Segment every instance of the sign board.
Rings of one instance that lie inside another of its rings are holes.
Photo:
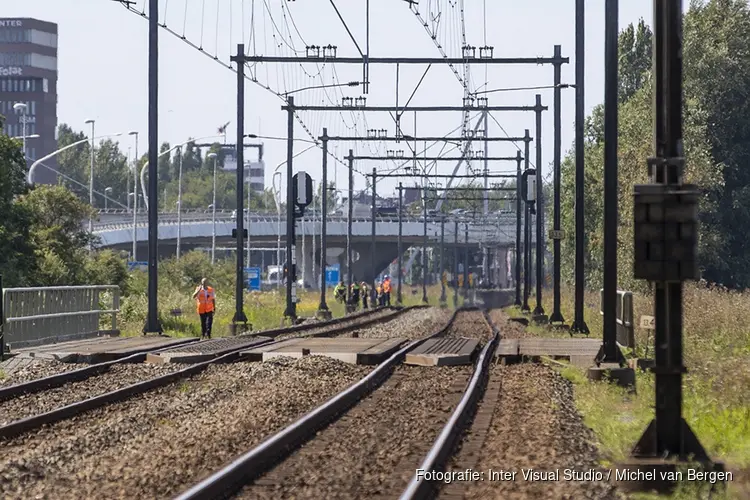
[[[247,282],[247,289],[261,291],[261,269],[257,267],[250,267],[245,269],[245,273]]]
[[[550,230],[549,233],[549,238],[555,240],[561,240],[565,238],[565,234],[564,230]]]
[[[0,66],[0,76],[23,76],[23,67],[5,66]]]
[[[300,171],[292,177],[293,189],[293,196],[296,207],[304,208],[313,202],[313,190],[311,177],[305,171]]]
[[[127,263],[129,271],[132,271],[136,269],[143,269],[147,268],[149,262],[145,261],[128,261],[128,263]]]
[[[655,328],[655,318],[652,316],[642,315],[640,318],[640,327],[643,329],[654,330]]]
[[[326,287],[335,287],[339,283],[340,279],[340,266],[337,264],[332,266],[327,266],[325,274],[326,276]]]

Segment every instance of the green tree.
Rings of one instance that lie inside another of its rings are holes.
[[[715,163],[721,164],[721,177],[714,186],[719,189],[716,219],[718,226],[717,241],[720,245],[716,257],[706,271],[705,276],[709,281],[719,282],[731,287],[750,287],[750,256],[745,228],[750,227],[750,103],[746,95],[750,84],[750,8],[745,0],[714,0],[706,2],[693,2],[685,20],[684,58],[685,62],[685,94],[691,99],[697,116],[705,122],[711,154]]]
[[[641,17],[636,27],[631,23],[619,34],[619,96],[620,102],[624,102],[631,98],[639,89],[643,88],[649,78],[652,61],[652,43],[653,35],[651,30]]]
[[[16,203],[17,197],[24,194],[27,189],[25,181],[25,163],[20,142],[9,138],[6,134],[0,132],[0,210],[3,215],[0,225],[0,275],[4,276],[4,286],[17,286],[27,283],[28,277],[33,271],[34,265],[33,250],[29,240],[29,228],[31,220],[31,215],[28,210]],[[3,126],[3,120],[0,116],[0,131]]]
[[[43,185],[34,189],[20,199],[19,204],[31,214],[32,223],[29,233],[29,240],[33,246],[37,264],[32,281],[38,286],[63,285],[72,285],[84,283],[88,275],[86,271],[86,261],[88,257],[86,247],[95,242],[94,236],[85,229],[81,222],[93,214],[92,209],[63,186],[51,186]]]

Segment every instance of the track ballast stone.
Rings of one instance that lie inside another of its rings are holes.
[[[106,371],[92,376],[84,380],[70,382],[62,386],[22,395],[5,401],[0,401],[0,425],[6,425],[11,422],[35,415],[40,414],[125,387],[140,382],[184,368],[178,365],[126,364],[114,364]]]
[[[356,333],[359,338],[385,339],[390,338],[405,338],[409,340],[414,340],[422,338],[443,328],[449,320],[452,313],[445,309],[430,307],[407,311],[398,316],[385,322],[372,325],[358,329]],[[352,337],[354,332],[348,332],[341,337]]]
[[[598,454],[593,433],[584,424],[575,406],[571,383],[547,366],[535,364],[506,365],[493,365],[493,377],[499,376],[502,385],[490,426],[475,470],[484,472],[484,481],[466,483],[465,500],[501,499],[505,500],[536,499],[588,499],[605,500],[621,498],[614,487],[614,481],[564,481],[564,470],[569,469],[582,474],[593,469],[603,472],[605,479],[607,471],[598,468]],[[525,480],[522,471],[530,469],[540,472],[559,471],[559,481]],[[490,480],[488,472],[490,470],[516,472],[514,480]]]
[[[385,384],[267,474],[243,490],[236,498],[249,499],[278,499],[282,498],[315,499],[396,498],[405,487],[444,425],[458,400],[471,372],[470,367],[421,367],[399,366]]]
[[[501,309],[491,309],[489,313],[490,318],[496,327],[500,330],[502,338],[507,339],[515,339],[524,338],[532,336],[522,324],[514,321],[510,321],[510,317]]]
[[[0,444],[4,448],[0,459],[0,498],[17,498],[76,499],[87,498],[130,499],[134,498],[165,499],[174,497],[366,375],[370,369],[319,356],[310,356],[299,359],[280,358],[264,363],[213,364],[205,372],[122,402],[98,409]]]
[[[316,499],[397,498],[408,483],[447,421],[462,395],[474,367],[468,366],[446,367],[414,367],[402,365],[395,368],[392,376],[379,388],[268,473],[244,489],[237,497],[244,499],[276,499],[281,498]],[[486,338],[488,327],[480,311],[459,312],[456,319],[446,332],[447,336]],[[425,319],[436,316],[444,320],[431,328],[433,333],[443,327],[451,315],[450,311],[430,308],[424,311]],[[406,318],[405,327],[415,323],[413,319]]]
[[[331,325],[323,325],[312,329],[299,332],[292,332],[275,337],[276,340],[283,340],[308,336],[315,335],[322,335],[340,328],[355,324],[361,323],[372,319],[395,314],[394,310],[384,309],[362,317],[357,317],[349,318],[339,323]],[[263,332],[262,331],[257,333],[262,336]]]
[[[90,364],[80,364],[66,363],[55,360],[37,359],[32,359],[29,363],[25,363],[22,367],[4,374],[4,377],[0,377],[0,387],[2,387],[24,383],[65,372],[90,366]]]

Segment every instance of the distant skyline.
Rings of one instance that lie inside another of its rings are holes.
[[[31,17],[59,24],[58,119],[77,130],[86,131],[85,120],[96,119],[97,133],[140,132],[139,155],[147,151],[147,102],[148,22],[111,0],[77,0],[76,7],[54,0],[5,0],[3,17]],[[278,56],[304,51],[305,45],[337,45],[339,57],[359,54],[328,1],[287,2],[270,0],[252,10],[254,2],[238,0],[206,0],[204,17],[200,0],[160,0],[160,20],[189,40],[225,61],[241,40],[249,51]],[[159,143],[179,144],[192,137],[218,136],[217,128],[229,121],[227,140],[236,141],[236,74],[174,36],[160,29],[160,103]],[[562,83],[574,83],[574,0],[531,0],[523,3],[493,0],[465,0],[467,43],[477,47],[486,44],[494,47],[494,57],[524,57],[551,56],[555,43],[571,61],[562,68]],[[440,57],[441,53],[404,1],[383,0],[371,3],[370,50],[371,56]],[[362,80],[362,66],[335,65],[334,70],[312,66],[265,64],[256,75],[279,92],[321,83],[313,77],[319,72],[326,82]],[[586,113],[603,99],[604,2],[586,0]],[[286,116],[280,98],[246,81],[245,132],[284,138],[286,134]],[[411,105],[461,105],[462,88],[447,64],[431,68]],[[486,88],[506,88],[551,86],[552,67],[494,66],[487,70]],[[490,93],[490,105],[533,105],[534,94],[541,93],[550,110],[544,113],[542,143],[545,174],[553,159],[552,89]],[[396,72],[393,67],[371,65],[368,105],[394,105]],[[439,19],[427,19],[450,57],[459,55],[458,10],[443,1],[445,8]],[[300,116],[316,137],[327,126],[330,134],[353,135],[354,118],[345,114],[346,126],[337,113],[306,113]],[[417,116],[417,135],[444,135],[461,124],[460,113],[423,113]],[[362,50],[365,46],[364,2],[353,6],[339,1],[337,5]],[[641,18],[651,25],[653,2],[649,0],[620,1],[620,28]],[[497,113],[493,116],[510,136],[521,136],[527,127],[534,135],[534,113]],[[362,90],[346,88],[301,92],[294,95],[300,103],[330,105],[344,95],[356,97]],[[570,148],[574,137],[574,89],[562,91],[562,154]],[[295,170],[305,170],[315,178],[320,177],[321,152],[317,147],[302,153],[311,144],[296,142]],[[265,140],[266,186],[270,186],[274,170],[287,159],[283,141]],[[399,104],[404,105],[426,67],[400,67]],[[369,128],[394,130],[393,119],[386,113],[368,113],[365,119],[357,118],[357,133],[364,135]],[[347,171],[342,164],[329,159],[329,180],[338,178],[339,188],[346,188]],[[515,147],[509,143],[490,143],[489,155],[515,156]],[[472,82],[485,82],[485,67],[477,64],[472,71]],[[403,133],[414,134],[414,116],[402,116]],[[362,172],[389,165],[360,162],[355,168]],[[351,144],[339,144],[331,149],[342,160]],[[376,146],[359,143],[355,147],[362,153],[375,153]],[[399,182],[391,179],[378,188],[385,195]],[[311,139],[297,122],[294,129],[295,138]],[[490,120],[490,135],[505,135],[494,121]],[[133,144],[132,137],[119,140],[125,154]],[[355,190],[365,187],[365,178],[355,175]],[[515,169],[514,165],[490,165],[492,171]],[[441,162],[440,173],[450,173],[455,165]],[[382,155],[389,149],[409,149],[391,144],[378,148]],[[430,155],[438,154],[442,146],[429,149]],[[146,8],[145,0],[139,0],[136,9]],[[486,8],[486,25],[481,15]]]

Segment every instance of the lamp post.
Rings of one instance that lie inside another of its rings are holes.
[[[278,267],[282,265],[280,264],[281,238],[281,208],[279,199],[281,186],[281,179],[282,173],[278,171],[273,173],[272,184],[273,185],[278,217],[277,222],[277,258],[276,262],[277,266],[277,287],[281,287],[281,274],[279,271]],[[279,185],[276,189],[276,181],[277,175],[279,180]]]
[[[91,208],[95,207],[94,206],[94,185],[93,180],[95,156],[94,158],[95,140],[95,120],[89,119],[84,122],[91,125],[91,142],[90,161],[89,184],[89,200]],[[93,216],[89,216],[89,232],[93,234]]]
[[[212,235],[211,258],[211,264],[214,265],[215,263],[216,237],[216,187],[217,165],[217,153],[209,153],[206,158],[213,159],[213,175],[212,202],[211,206],[212,212]]]
[[[135,143],[134,147],[135,153],[133,164],[133,178],[134,182],[133,187],[133,218],[132,241],[132,260],[137,261],[136,255],[137,251],[137,221],[138,199],[138,182],[137,167],[139,158],[138,155],[138,138],[139,132],[135,131],[132,131],[127,134],[135,137]]]
[[[29,185],[33,185],[33,175],[37,167],[58,154],[62,152],[84,143],[89,142],[90,138],[85,138],[65,146],[41,158],[34,161],[29,169],[27,176],[27,182]],[[115,137],[122,135],[121,133],[116,133],[114,134],[109,134],[97,137],[96,139]],[[33,138],[33,135],[26,138]]]
[[[23,103],[14,103],[13,108],[16,112],[21,111],[22,131],[23,152],[24,158],[24,162],[26,162],[27,152],[26,144],[27,134],[27,130],[26,126],[27,122],[27,114],[28,108],[27,104]]]
[[[107,195],[113,191],[113,188],[111,187],[106,187],[104,190],[104,206],[105,212],[108,208],[108,197]]]

